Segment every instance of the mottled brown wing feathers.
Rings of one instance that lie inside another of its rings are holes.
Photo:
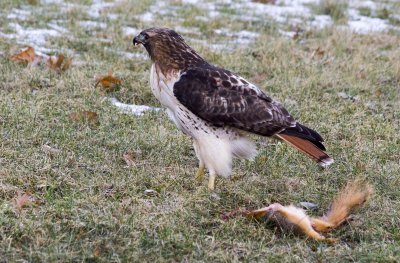
[[[296,122],[290,115],[278,102],[274,101],[265,94],[239,77],[228,71],[211,66],[203,68],[188,69],[174,85],[174,94],[181,103],[196,115],[216,126],[230,126],[250,132],[266,136],[271,136],[289,127],[295,126]]]

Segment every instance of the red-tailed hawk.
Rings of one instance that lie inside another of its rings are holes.
[[[202,180],[204,176],[204,169],[207,168],[209,172],[208,188],[214,190],[216,175],[227,177],[231,175],[233,157],[244,159],[253,159],[257,152],[255,144],[245,135],[250,133],[264,136],[281,138],[323,166],[327,166],[333,163],[333,159],[326,155],[322,137],[315,131],[297,122],[280,103],[274,100],[257,87],[241,77],[229,71],[210,64],[185,43],[184,39],[174,31],[166,28],[150,28],[143,31],[132,40],[134,45],[141,44],[145,47],[153,63],[151,67],[150,84],[152,91],[161,104],[166,107],[169,117],[173,120],[177,127],[192,138],[195,151],[199,161],[199,168],[196,175],[198,179]]]

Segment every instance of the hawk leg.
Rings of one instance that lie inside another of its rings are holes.
[[[193,143],[194,149],[197,157],[199,160],[199,167],[196,173],[195,177],[198,182],[203,182],[205,173],[205,165],[202,159],[201,158],[199,146],[197,141],[194,138]]]
[[[214,191],[215,187],[215,183],[216,175],[214,171],[210,171],[208,186],[209,191]]]
[[[198,182],[203,182],[205,173],[205,167],[203,163],[201,162],[200,161],[199,167],[196,173],[195,177]]]

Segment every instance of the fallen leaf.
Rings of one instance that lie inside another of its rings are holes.
[[[123,157],[128,167],[134,166],[135,164],[135,158],[136,158],[134,153],[130,151],[129,151],[124,154],[123,153]]]
[[[99,258],[101,255],[102,250],[100,246],[96,246],[93,253],[93,257],[95,258]]]
[[[311,56],[312,58],[316,57],[321,58],[324,56],[325,52],[326,51],[322,50],[319,46],[318,48],[316,48],[313,52]]]
[[[34,48],[30,47],[28,47],[19,53],[10,57],[11,60],[20,63],[28,63],[26,64],[33,62],[35,59],[35,52]]]
[[[88,111],[81,111],[79,112],[74,112],[69,115],[69,120],[75,122],[87,122],[91,124],[98,124],[98,114],[94,112]]]
[[[105,91],[111,91],[115,89],[117,87],[122,84],[122,81],[112,76],[112,71],[110,70],[108,74],[108,75],[97,78],[97,82],[96,82],[95,86],[96,88],[99,84]]]
[[[72,62],[72,60],[70,59],[65,59],[65,55],[61,54],[57,56],[51,56],[47,59],[46,64],[50,69],[54,70],[59,73],[65,72],[70,66]]]
[[[380,89],[376,89],[378,90],[375,90],[375,95],[376,97],[380,97],[384,94],[383,93]]]
[[[20,210],[23,208],[32,204],[33,198],[30,194],[26,193],[21,194],[19,191],[18,195],[14,201],[14,204],[17,209]]]

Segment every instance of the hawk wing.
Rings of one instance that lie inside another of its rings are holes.
[[[295,120],[281,104],[273,100],[268,96],[256,87],[243,79],[226,70],[211,66],[204,68],[193,68],[186,71],[174,85],[173,90],[175,96],[182,104],[199,117],[218,127],[229,126],[253,133],[265,136],[271,136],[297,124]]]

